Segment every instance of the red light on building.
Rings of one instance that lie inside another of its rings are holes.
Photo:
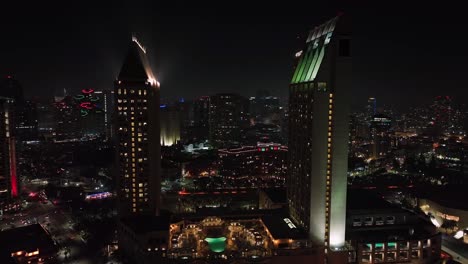
[[[86,109],[91,110],[93,108],[93,104],[92,106],[91,102],[84,102],[80,104],[80,107]]]
[[[18,195],[18,191],[16,165],[16,158],[15,143],[13,138],[10,138],[10,172],[11,192],[11,196],[13,197],[17,197]]]
[[[82,89],[82,93],[87,94],[89,94],[94,93],[94,89]]]

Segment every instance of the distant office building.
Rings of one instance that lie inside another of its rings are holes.
[[[178,143],[181,138],[181,127],[182,123],[181,118],[181,114],[178,110],[176,106],[163,104],[160,107],[160,142],[161,146],[171,146]]]
[[[329,263],[343,263],[346,256],[338,252],[345,246],[346,190],[347,186],[348,134],[348,104],[351,88],[351,37],[350,22],[344,16],[338,16],[317,27],[310,32],[304,50],[296,54],[298,60],[289,89],[290,94],[289,98],[289,162],[287,178],[288,199],[291,216],[294,222],[308,231],[310,239],[316,244],[325,246]]]
[[[430,107],[430,115],[432,116],[431,125],[435,130],[434,132],[438,134],[446,132],[453,126],[453,122],[454,108],[451,96],[437,96],[434,101]]]
[[[391,145],[391,138],[388,133],[391,128],[392,122],[392,118],[382,114],[378,114],[373,116],[371,120],[370,127],[372,143],[371,157],[376,158],[383,157],[390,151]]]
[[[104,118],[105,132],[107,140],[115,138],[114,137],[114,129],[113,114],[115,110],[114,95],[114,91],[112,90],[104,90],[102,91],[103,95],[103,100]]]
[[[76,104],[76,102],[72,96],[65,96],[63,99],[54,103],[55,135],[56,140],[64,140],[77,138],[81,136],[80,121],[79,117],[80,111]]]
[[[38,136],[38,117],[37,102],[30,100],[25,100],[23,104],[16,107],[16,111],[17,111],[15,120],[16,124],[16,136],[17,140],[28,141],[37,140]]]
[[[14,100],[12,99],[1,97],[0,100],[0,170],[0,210],[7,206],[13,199],[19,195],[19,179],[17,173],[16,154],[15,129],[12,109],[14,109]]]
[[[23,88],[18,80],[16,79],[11,75],[8,75],[1,81],[0,86],[0,96],[13,99],[17,102],[22,102],[24,101],[24,97]]]
[[[377,114],[377,102],[376,98],[372,97],[370,97],[367,102],[366,109],[367,120],[371,120],[373,117],[373,116]]]
[[[195,143],[202,142],[209,140],[210,130],[210,121],[209,117],[210,111],[210,96],[203,96],[198,98],[193,101],[193,123],[189,130],[187,137],[187,142],[191,142]]]
[[[82,89],[80,94],[74,96],[75,104],[79,111],[80,136],[92,136],[105,135],[106,131],[106,125],[105,118],[106,118],[104,106],[104,95],[102,91],[96,91],[93,89]]]
[[[51,137],[54,132],[56,126],[55,125],[55,106],[56,105],[51,102],[48,102],[44,103],[38,103],[37,106],[38,128],[38,133],[40,137]]]
[[[37,107],[34,101],[25,100],[23,91],[23,87],[20,85],[19,81],[14,78],[9,74],[0,84],[0,96],[13,99],[14,101],[12,106],[13,114],[15,115],[11,117],[15,120],[15,135],[17,141],[23,141],[36,140],[37,138],[38,127],[37,120]]]
[[[148,214],[158,215],[160,201],[160,171],[159,109],[159,84],[156,80],[148,64],[144,50],[140,48],[137,42],[133,41],[115,84],[115,96],[117,109],[116,114],[116,123],[118,180],[119,210],[121,215]]]
[[[229,149],[219,149],[218,153],[219,157],[219,172],[220,176],[237,178],[258,176],[269,177],[276,177],[282,179],[286,176],[287,162],[287,154],[288,148],[280,144],[270,143],[260,143],[254,146],[243,146],[239,148]]]
[[[244,143],[247,144],[255,144],[258,142],[283,142],[284,140],[282,136],[282,128],[278,125],[272,124],[258,123],[254,124],[256,125],[251,126],[247,129],[246,129],[244,134],[245,138]]]
[[[226,146],[230,144],[238,144],[241,140],[241,132],[244,126],[248,125],[248,119],[247,111],[248,101],[243,97],[237,94],[217,94],[210,97],[210,114],[209,112],[210,139],[212,143],[220,147]]]
[[[250,97],[249,109],[251,121],[256,123],[271,124],[280,124],[281,116],[279,97],[272,96],[267,93],[262,93],[258,92],[256,97]]]

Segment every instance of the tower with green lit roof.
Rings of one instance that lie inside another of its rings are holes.
[[[310,31],[304,48],[296,54],[296,66],[289,87],[289,154],[287,183],[289,208],[291,217],[300,225],[308,230],[310,239],[330,250],[341,248],[345,245],[346,199],[347,179],[348,133],[348,118],[349,98],[351,91],[351,28],[349,18],[343,15],[339,15]]]

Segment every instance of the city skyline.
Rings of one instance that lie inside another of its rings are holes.
[[[76,92],[84,88],[111,89],[108,80],[115,80],[127,40],[134,32],[148,48],[150,58],[156,73],[160,77],[162,98],[180,96],[191,98],[234,90],[246,96],[252,96],[256,90],[267,89],[277,96],[286,97],[289,78],[294,61],[294,54],[300,49],[304,34],[310,27],[341,11],[349,12],[347,7],[343,8],[332,4],[319,6],[312,11],[298,10],[290,6],[281,12],[277,7],[270,12],[263,12],[255,7],[248,11],[236,7],[229,11],[217,6],[181,9],[178,14],[173,14],[178,8],[158,7],[144,2],[140,5],[122,5],[118,7],[109,7],[111,12],[103,14],[80,5],[69,13],[60,12],[56,15],[47,16],[51,11],[44,10],[46,5],[39,7],[45,17],[35,26],[28,22],[39,17],[36,13],[27,13],[25,21],[18,21],[13,13],[3,18],[10,37],[1,52],[5,62],[0,69],[2,75],[11,74],[22,83],[28,96],[43,96],[65,88]],[[467,39],[455,33],[461,28],[460,16],[452,11],[430,7],[416,9],[410,6],[405,11],[392,8],[363,7],[357,11],[353,9],[356,45],[353,56],[355,61],[352,106],[360,105],[369,97],[379,97],[382,104],[394,104],[395,99],[399,98],[397,107],[408,107],[413,103],[410,98],[415,97],[422,102],[442,93],[456,97],[467,95],[460,83],[464,77],[457,69],[467,55],[464,48]],[[428,40],[433,32],[443,32],[450,48],[442,51]],[[76,29],[74,34],[66,34],[65,28]],[[40,72],[45,62],[46,72]],[[430,71],[430,80],[424,75]],[[412,16],[413,12],[419,14],[417,18]],[[79,17],[85,13],[85,20]],[[186,89],[189,82],[191,89]]]
[[[468,188],[468,109],[464,78],[465,40],[460,15],[443,7],[410,5],[387,7],[330,4],[266,3],[204,5],[178,2],[171,6],[150,1],[117,0],[111,3],[88,3],[46,2],[23,7],[9,2],[0,22],[8,27],[0,52],[0,227],[0,263],[114,263],[123,264],[182,263],[313,263],[339,264],[410,263],[415,264],[468,263],[468,207],[463,198]]]

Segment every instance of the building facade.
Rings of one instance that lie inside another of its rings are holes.
[[[290,214],[294,221],[308,231],[310,240],[331,249],[345,247],[345,231],[348,143],[348,102],[351,86],[351,34],[349,18],[338,16],[317,27],[310,32],[304,50],[296,53],[297,63],[289,88],[289,153],[287,185]]]
[[[171,105],[161,104],[160,107],[160,114],[161,118],[160,123],[161,128],[160,131],[160,142],[161,146],[171,146],[177,144],[181,139],[181,127],[182,123],[181,118],[181,114],[178,110],[176,106]]]
[[[223,147],[232,144],[238,144],[241,140],[241,132],[244,125],[248,124],[247,116],[248,102],[245,98],[237,94],[217,94],[210,97],[209,127],[210,135],[210,139],[215,146]]]
[[[152,73],[147,61],[145,50],[141,48],[137,41],[133,41],[115,84],[114,90],[116,110],[116,123],[117,153],[119,212],[121,216],[140,214],[153,214],[157,216],[160,202],[160,169],[159,94],[159,85]]]
[[[2,98],[0,100],[0,212],[7,208],[12,199],[19,195],[18,176],[16,170],[16,150],[14,133],[15,129],[12,110],[14,106],[14,100],[9,98]]]
[[[285,177],[287,168],[287,157],[288,147],[283,145],[272,143],[259,143],[255,146],[243,146],[239,148],[229,149],[221,149],[218,151],[219,161],[219,174],[225,177],[231,177],[236,178],[260,176],[265,177],[275,177],[283,179]]]

